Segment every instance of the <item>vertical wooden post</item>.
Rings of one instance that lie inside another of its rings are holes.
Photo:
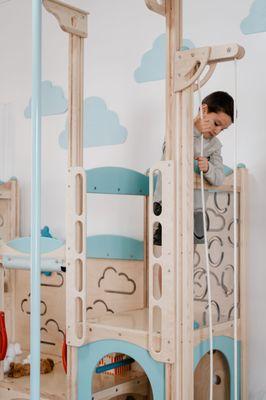
[[[84,76],[83,66],[84,62],[84,40],[87,36],[87,12],[63,3],[58,0],[43,0],[44,5],[57,19],[62,30],[69,33],[69,73],[68,102],[68,171],[66,221],[66,330],[68,349],[68,376],[67,395],[69,400],[76,400],[78,395],[77,390],[77,346],[84,344],[86,336],[86,295],[87,291],[86,278],[86,237],[87,233],[86,224],[86,182],[83,167],[83,98]]]
[[[247,196],[248,192],[247,173],[247,169],[239,169],[240,183],[240,256],[239,270],[240,274],[240,295],[239,299],[240,305],[240,322],[241,358],[241,392],[240,396],[242,400],[248,400],[248,366],[247,357],[248,357],[247,350],[247,286],[247,264],[248,256],[247,251],[248,229],[248,205]]]
[[[166,112],[166,160],[174,160],[174,180],[175,186],[173,203],[175,219],[175,241],[176,299],[176,335],[175,364],[166,370],[166,374],[171,374],[171,398],[178,400],[193,400],[194,396],[193,391],[193,292],[192,284],[193,280],[192,274],[193,258],[193,152],[193,90],[192,86],[180,92],[175,92],[176,67],[175,69],[176,54],[181,48],[183,39],[182,34],[182,0],[167,0],[166,5],[167,49],[167,76],[166,99],[167,103]]]

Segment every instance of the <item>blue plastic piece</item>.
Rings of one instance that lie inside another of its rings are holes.
[[[230,400],[236,400],[234,397],[234,341],[231,337],[223,336],[215,336],[213,339],[213,349],[221,352],[225,358],[228,364],[230,373]],[[194,350],[194,371],[202,358],[206,353],[210,351],[210,346],[209,339],[205,341],[200,343]],[[238,392],[238,400],[240,400],[240,388],[241,366],[241,353],[240,349],[241,345],[239,341],[238,342]]]
[[[246,167],[247,166],[243,163],[238,163],[237,166],[238,169],[245,169]]]
[[[52,235],[51,234],[48,226],[44,226],[42,230],[41,228],[41,236],[44,237],[52,238]],[[52,275],[52,272],[49,272],[45,271],[47,272],[42,272],[43,275],[44,273],[44,275],[49,277],[50,276]]]
[[[40,239],[40,251],[42,254],[51,252],[61,247],[65,243],[60,240],[52,238],[42,237]],[[29,254],[31,249],[30,247],[31,241],[31,237],[21,237],[8,242],[7,245],[12,248],[20,252],[24,253]]]
[[[200,329],[199,328],[200,326],[198,321],[195,320],[194,323],[194,330]]]
[[[115,194],[126,195],[132,195],[149,196],[149,180],[148,176],[142,174],[136,171],[124,168],[118,167],[102,167],[100,168],[86,170],[86,175],[87,193]]]
[[[41,236],[44,237],[53,238],[53,237],[50,232],[50,230],[48,226],[44,226],[41,230]]]
[[[77,376],[78,400],[92,399],[92,381],[96,366],[101,359],[107,354],[115,352],[125,354],[134,359],[138,363],[139,363],[144,370],[150,382],[152,388],[154,400],[165,400],[165,365],[152,359],[147,350],[130,343],[124,341],[114,340],[101,340],[78,348],[78,371]]]
[[[130,358],[126,358],[126,359],[119,361],[111,363],[109,363],[105,365],[97,367],[95,371],[98,374],[105,373],[103,372],[109,371],[112,369],[116,369],[121,367],[124,366],[132,364],[134,361],[134,359]]]
[[[124,260],[144,260],[144,245],[142,241],[127,237],[112,235],[97,235],[95,236],[87,237],[86,245],[87,251],[87,258],[121,259]]]

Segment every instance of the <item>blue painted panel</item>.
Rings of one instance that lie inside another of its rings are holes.
[[[86,245],[87,249],[87,258],[104,258],[128,260],[144,260],[144,245],[142,241],[127,237],[112,235],[97,235],[95,236],[87,237],[87,241]]]
[[[13,240],[7,243],[8,246],[20,252],[29,254],[31,251],[31,237],[22,237]],[[49,238],[45,237],[41,237],[40,240],[40,250],[42,254],[51,252],[59,248],[65,243],[57,239]]]
[[[234,395],[234,341],[231,337],[221,336],[215,336],[213,340],[213,349],[221,352],[224,356],[228,364],[230,371],[230,399],[235,400]],[[205,354],[210,351],[210,344],[209,339],[205,341],[200,343],[194,350],[194,371],[200,361]],[[241,345],[239,341],[238,343],[238,399],[236,400],[240,400],[240,392],[241,384],[240,386],[241,378],[241,351],[240,349]]]
[[[87,187],[87,193],[117,194],[126,195],[138,195],[147,196],[149,193],[149,178],[145,175],[133,170],[128,169],[119,167],[101,167],[103,168],[98,168],[86,170]]]
[[[151,384],[153,392],[153,400],[165,400],[165,367],[163,363],[159,363],[152,359],[147,350],[127,342],[116,340],[104,340],[96,342],[78,348],[78,379],[77,377],[78,384],[78,400],[92,400],[92,384],[93,374],[98,363],[105,355],[115,352],[125,354],[134,359],[142,366]]]

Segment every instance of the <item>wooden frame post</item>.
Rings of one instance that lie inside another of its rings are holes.
[[[174,238],[172,251],[174,255],[175,285],[175,295],[173,299],[176,308],[175,317],[176,330],[174,351],[175,355],[175,363],[166,365],[166,400],[194,400],[194,372],[193,359],[194,345],[193,268],[193,204],[194,176],[193,162],[194,158],[193,151],[193,92],[196,88],[196,83],[199,79],[202,87],[210,78],[218,62],[230,61],[242,58],[245,50],[236,44],[180,51],[182,43],[182,0],[165,0],[160,3],[154,0],[145,0],[147,7],[153,11],[166,17],[167,43],[166,107],[166,132],[165,161],[173,161],[173,182],[174,186],[173,197],[166,206],[172,208],[171,213],[174,217],[173,234]],[[208,66],[208,72],[202,76]]]
[[[54,15],[63,31],[69,33],[69,72],[68,101],[68,174],[67,187],[66,230],[66,334],[68,349],[68,399],[75,400],[77,396],[77,347],[85,344],[86,330],[87,285],[86,280],[86,247],[87,226],[86,215],[86,181],[83,166],[83,98],[84,76],[83,68],[84,60],[84,40],[87,36],[87,12],[63,3],[57,0],[43,0],[44,7]]]

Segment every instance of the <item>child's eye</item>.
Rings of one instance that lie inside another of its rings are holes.
[[[220,125],[216,122],[214,122],[215,126],[219,126]]]

